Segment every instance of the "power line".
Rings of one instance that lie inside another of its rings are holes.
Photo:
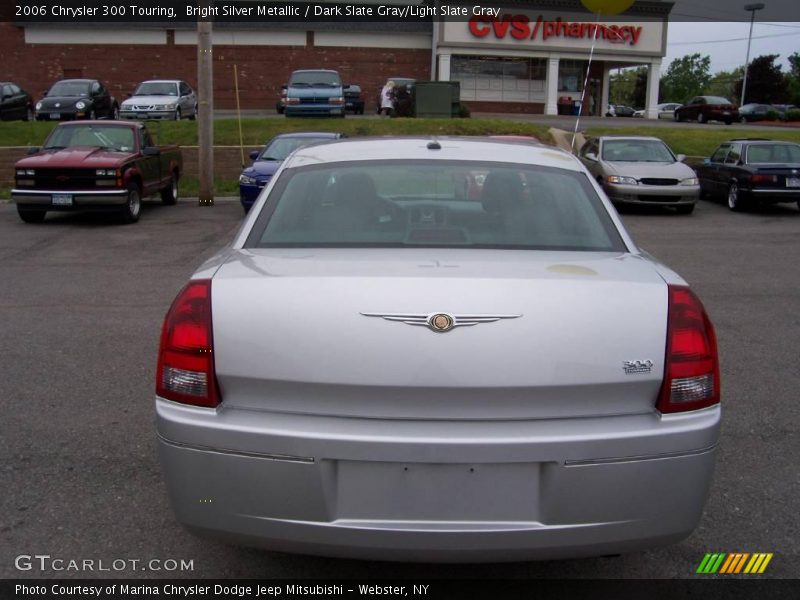
[[[733,38],[717,40],[694,41],[686,42],[668,42],[668,46],[687,45],[712,44],[717,43],[722,43],[748,40],[747,36],[742,38]],[[800,32],[795,33],[776,34],[757,36],[753,36],[752,39],[762,39],[783,37],[796,36],[800,36]]]

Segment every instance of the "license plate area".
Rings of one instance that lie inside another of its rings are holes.
[[[146,113],[137,113],[136,116],[137,119],[148,119],[149,115]]]
[[[49,118],[55,120],[59,120],[61,116],[60,113],[55,113],[51,112],[49,115]]]
[[[786,187],[792,187],[790,188],[800,187],[800,177],[787,177],[786,180]]]
[[[73,196],[70,194],[52,194],[52,204],[55,206],[72,206],[73,202]]]
[[[478,521],[483,522],[538,521],[540,468],[539,463],[461,464],[394,463],[357,461],[339,461],[337,471],[337,517],[343,519],[399,520],[422,521]]]

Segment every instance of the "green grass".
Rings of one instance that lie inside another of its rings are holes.
[[[327,131],[342,132],[352,137],[395,135],[473,135],[477,136],[494,135],[532,135],[545,142],[550,142],[547,126],[514,122],[497,119],[320,119],[257,118],[242,120],[243,143],[248,146],[261,145],[275,135],[295,131]],[[0,122],[0,146],[40,146],[55,124],[49,122]],[[185,146],[197,146],[197,124],[193,121],[159,121],[149,123],[148,127],[156,138],[163,143],[175,143]],[[216,145],[239,145],[239,126],[237,120],[231,118],[214,120],[214,139]]]
[[[675,153],[691,156],[709,156],[720,144],[733,138],[759,137],[800,143],[800,129],[796,130],[778,128],[768,131],[761,130],[755,131],[750,128],[720,125],[718,129],[706,127],[696,129],[681,127],[643,127],[619,129],[615,128],[589,127],[584,134],[593,136],[606,135],[643,135],[657,137],[666,142]]]

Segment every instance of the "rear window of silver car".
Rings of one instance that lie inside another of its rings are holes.
[[[625,252],[625,246],[611,218],[585,174],[568,170],[516,164],[452,161],[368,161],[326,164],[285,170],[277,181],[248,238],[246,247],[455,247],[603,251]]]

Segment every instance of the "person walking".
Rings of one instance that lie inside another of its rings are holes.
[[[390,116],[394,109],[394,92],[395,82],[390,80],[383,86],[381,93],[381,115],[386,116]]]

